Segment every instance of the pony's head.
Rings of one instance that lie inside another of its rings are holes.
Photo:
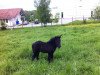
[[[61,46],[61,36],[63,35],[57,35],[59,36],[55,36],[55,41],[56,47],[60,48]]]

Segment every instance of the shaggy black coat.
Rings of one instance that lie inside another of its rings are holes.
[[[37,61],[39,58],[39,54],[40,52],[47,53],[48,53],[48,58],[49,64],[52,59],[53,61],[53,54],[58,46],[59,49],[61,46],[61,38],[60,40],[61,36],[60,34],[60,36],[56,36],[52,38],[47,42],[37,41],[36,42],[32,44],[32,49],[33,53],[32,58],[33,61],[36,57]]]

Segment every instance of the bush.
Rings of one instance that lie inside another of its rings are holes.
[[[7,26],[4,21],[1,21],[1,30],[5,30]]]
[[[67,24],[70,25],[81,25],[82,23],[82,21],[80,20],[76,20]]]
[[[100,20],[89,20],[83,19],[85,20],[76,20],[67,24],[68,25],[78,25],[87,24],[91,24],[100,23]]]
[[[60,18],[57,18],[53,19],[54,24],[55,23],[58,23],[59,19]]]
[[[86,19],[83,19],[83,24],[86,24],[87,23]]]

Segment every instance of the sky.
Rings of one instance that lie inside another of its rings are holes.
[[[50,8],[54,11],[51,12],[55,14],[55,12],[63,12],[64,13],[64,17],[78,17],[82,16],[89,17],[90,15],[91,10],[93,10],[100,2],[100,0],[80,0],[82,1],[78,0],[51,0]],[[25,10],[34,10],[35,9],[34,4],[34,0],[0,0],[0,9],[13,8],[23,8]]]

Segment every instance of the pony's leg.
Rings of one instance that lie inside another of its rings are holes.
[[[33,61],[35,58],[35,56],[33,52],[32,59]]]
[[[32,60],[34,60],[35,59],[34,52],[32,55]]]
[[[50,64],[50,58],[51,60],[49,52],[48,55],[48,61]]]
[[[48,62],[50,63],[53,58],[53,53],[48,53]]]
[[[53,53],[51,53],[51,60],[53,60]]]
[[[38,61],[39,57],[39,52],[37,52],[36,54],[36,58]]]
[[[32,56],[32,60],[34,60],[36,57],[36,52],[34,52]]]

